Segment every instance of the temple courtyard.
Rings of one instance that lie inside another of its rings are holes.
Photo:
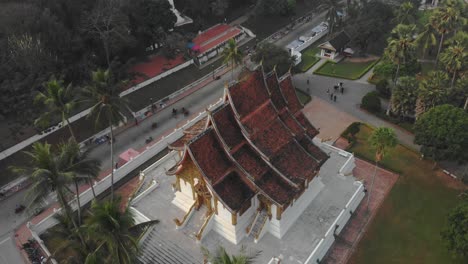
[[[274,258],[279,258],[284,263],[305,263],[318,244],[321,243],[327,232],[335,232],[334,222],[343,210],[344,213],[350,214],[345,208],[354,194],[362,194],[362,185],[351,175],[347,176],[339,175],[339,170],[350,160],[354,160],[351,155],[323,143],[322,148],[330,157],[321,168],[319,176],[323,184],[321,190],[282,239],[278,239],[267,232],[256,244],[250,236],[245,238],[236,246],[220,236],[212,230],[198,243],[195,237],[201,227],[206,209],[202,207],[192,215],[185,227],[176,229],[174,219],[180,219],[184,216],[184,212],[171,202],[175,197],[172,185],[175,180],[174,176],[167,176],[166,171],[176,164],[177,155],[173,152],[169,154],[165,161],[148,173],[145,177],[152,177],[159,183],[159,187],[134,204],[134,208],[151,220],[156,219],[160,221],[143,239],[140,263],[203,263],[202,246],[213,252],[217,247],[222,246],[229,252],[236,253],[244,246],[249,253],[261,252],[258,259],[258,263],[268,263]]]

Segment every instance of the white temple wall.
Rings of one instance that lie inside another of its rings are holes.
[[[214,216],[214,221],[212,230],[216,232],[221,236],[225,238],[234,244],[238,244],[246,235],[246,228],[256,211],[256,207],[252,206],[243,213],[241,217],[237,213],[237,224],[235,225],[232,224],[232,215],[230,211],[224,207],[224,206],[219,200],[217,206],[218,214]],[[254,203],[253,199],[257,199],[255,195],[252,199],[252,204]]]
[[[182,179],[180,179],[180,190],[182,191],[176,191],[175,193],[175,197],[172,202],[172,203],[185,212],[188,212],[190,208],[193,204],[195,201],[193,197],[192,188],[190,184],[191,183],[186,182]]]
[[[304,192],[299,198],[282,213],[281,220],[276,219],[276,211],[277,209],[275,205],[272,205],[272,218],[269,225],[269,232],[277,238],[281,239],[282,237],[294,223],[308,206],[312,201],[319,193],[324,186],[319,177],[315,177],[309,184],[308,188]]]

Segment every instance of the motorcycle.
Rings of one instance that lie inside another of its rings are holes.
[[[16,214],[20,213],[25,210],[26,207],[23,205],[19,205],[15,208],[15,212]]]

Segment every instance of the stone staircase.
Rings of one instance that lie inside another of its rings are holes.
[[[250,237],[254,238],[254,240],[258,239],[259,236],[263,228],[268,217],[266,210],[262,210],[259,214],[254,223],[250,233]]]
[[[192,256],[182,248],[168,239],[164,237],[164,235],[159,232],[157,227],[154,227],[148,234],[142,243],[141,246],[137,263],[144,264],[201,264],[202,260],[198,260]]]

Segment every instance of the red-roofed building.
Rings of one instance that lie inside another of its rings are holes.
[[[210,59],[216,56],[221,53],[226,45],[227,41],[233,39],[238,42],[245,38],[246,34],[244,29],[240,27],[237,27],[226,24],[218,24],[204,31],[199,33],[192,41],[190,48],[194,56],[194,60],[198,65],[202,65]]]
[[[266,231],[279,238],[281,238],[316,195],[323,185],[317,175],[322,165],[328,159],[328,155],[312,141],[314,134],[313,126],[301,114],[302,105],[297,98],[289,75],[278,79],[275,72],[266,75],[261,69],[255,71],[242,80],[225,89],[224,104],[208,113],[208,120],[202,119],[186,130],[183,137],[171,144],[170,148],[179,151],[181,160],[166,173],[175,176],[175,204],[190,214],[190,210],[196,210],[203,206],[207,208],[207,217],[212,220],[211,228],[230,241],[237,244],[246,236],[252,236],[257,242]],[[176,220],[176,225],[182,225],[183,221]]]

